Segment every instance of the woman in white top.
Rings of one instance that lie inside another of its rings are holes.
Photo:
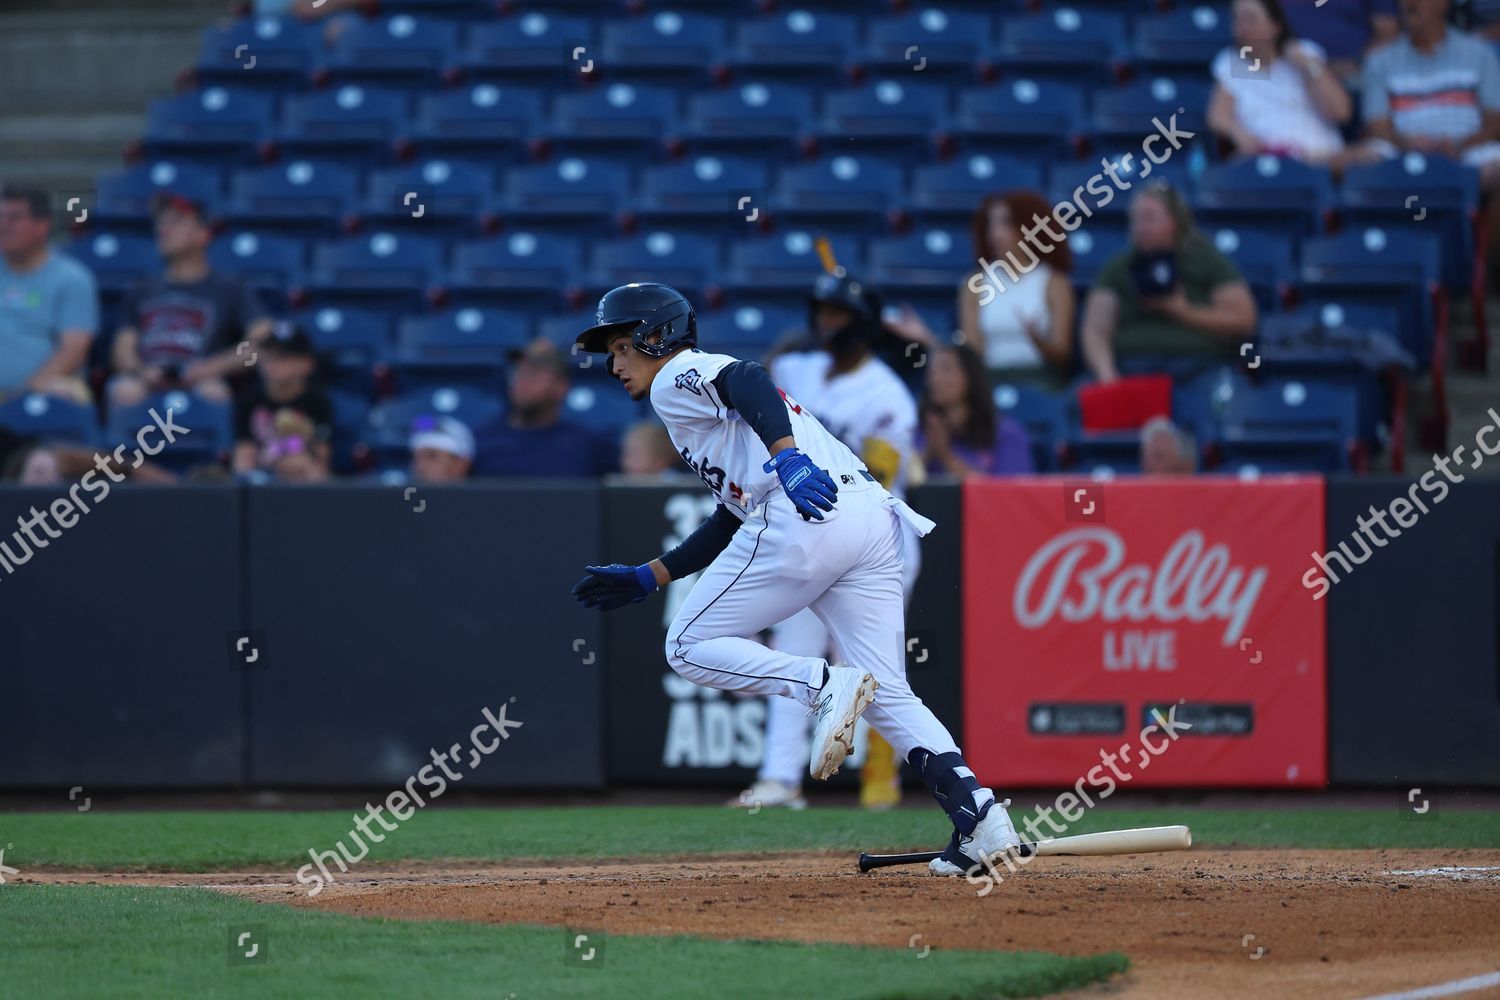
[[[952,342],[967,345],[983,358],[992,375],[1001,380],[1061,382],[1072,359],[1076,298],[1067,276],[1073,263],[1066,241],[1053,241],[1033,222],[1050,217],[1052,206],[1036,192],[1020,190],[985,197],[973,217],[972,234],[978,266],[961,281],[957,295],[959,330],[953,334]],[[901,318],[887,324],[901,336],[936,347],[941,341],[909,306],[903,306]]]
[[[1324,51],[1316,43],[1292,37],[1280,0],[1235,0],[1233,7],[1233,46],[1220,52],[1211,66],[1216,83],[1209,102],[1208,122],[1213,131],[1231,142],[1237,155],[1276,154],[1337,169],[1349,163],[1374,159],[1370,151],[1360,147],[1346,149],[1339,128],[1351,120],[1352,101],[1340,81],[1328,70]]]

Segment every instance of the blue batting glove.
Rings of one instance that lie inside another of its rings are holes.
[[[642,601],[659,587],[649,563],[633,566],[622,564],[611,564],[603,566],[587,566],[586,570],[590,575],[579,581],[571,591],[586,608],[598,608],[602,611],[614,610],[626,604]]]
[[[822,511],[831,511],[837,496],[837,488],[829,474],[818,466],[806,455],[793,446],[779,452],[763,465],[763,471],[775,471],[785,492],[804,519],[824,520]]]

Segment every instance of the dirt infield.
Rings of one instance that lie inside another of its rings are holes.
[[[1194,851],[1118,858],[1039,858],[982,898],[962,879],[937,879],[915,869],[891,869],[860,876],[849,855],[814,854],[640,861],[587,865],[520,865],[478,868],[439,864],[357,869],[313,899],[284,872],[198,875],[32,874],[29,881],[205,885],[260,900],[360,915],[564,925],[623,932],[846,942],[912,950],[915,960],[924,948],[1031,949],[1073,954],[1121,951],[1133,961],[1130,974],[1079,996],[1190,998],[1258,994],[1268,997],[1360,997],[1440,983],[1500,970],[1500,851],[1422,850],[1342,851]]]

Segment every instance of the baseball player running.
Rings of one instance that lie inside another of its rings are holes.
[[[919,773],[955,826],[950,844],[929,866],[936,874],[962,874],[1019,843],[1004,804],[978,783],[946,728],[912,692],[904,675],[904,602],[902,590],[902,524],[925,536],[935,525],[883,488],[860,460],[775,383],[760,364],[698,350],[695,313],[681,293],[661,284],[633,283],[606,292],[598,306],[595,325],[576,338],[582,350],[608,354],[607,369],[635,400],[648,397],[679,452],[719,500],[715,513],[676,548],[645,564],[592,566],[572,591],[585,606],[607,611],[643,599],[672,579],[703,571],[668,629],[664,650],[671,668],[688,680],[717,689],[796,699],[815,715],[808,773],[820,781],[832,775],[851,751],[854,727],[861,714]],[[751,637],[809,607],[822,622],[846,663],[769,648]]]
[[[883,330],[879,297],[872,288],[840,269],[818,277],[807,302],[809,342],[777,352],[768,363],[772,378],[862,460],[881,485],[903,500],[908,470],[921,467],[913,446],[918,412],[909,390],[893,370],[872,351]],[[735,805],[806,807],[800,786],[809,751],[806,707],[789,698],[768,698],[764,757],[755,782],[737,798]],[[869,808],[888,808],[900,801],[899,768],[891,746],[873,729],[867,736],[860,792],[861,804]],[[826,656],[830,648],[829,633],[813,610],[805,609],[771,629],[770,645],[779,650],[805,656]],[[908,601],[920,567],[919,535],[903,521],[901,538],[903,596]]]

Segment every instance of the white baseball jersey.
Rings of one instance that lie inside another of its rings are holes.
[[[895,496],[905,496],[908,469],[916,462],[915,443],[918,409],[907,387],[888,365],[872,355],[855,369],[829,377],[833,359],[826,351],[786,353],[773,360],[770,370],[775,383],[803,405],[882,479],[887,475],[879,456],[888,449],[892,475],[888,488]]]
[[[740,359],[690,348],[671,356],[656,375],[650,390],[651,402],[680,455],[727,508],[743,521],[760,502],[782,491],[778,475],[762,470],[770,456],[763,442],[738,412],[725,406],[712,382],[723,369]],[[819,467],[827,471],[838,487],[864,485],[867,471],[864,464],[789,393],[782,390],[797,447]],[[838,513],[825,511],[825,521]]]

